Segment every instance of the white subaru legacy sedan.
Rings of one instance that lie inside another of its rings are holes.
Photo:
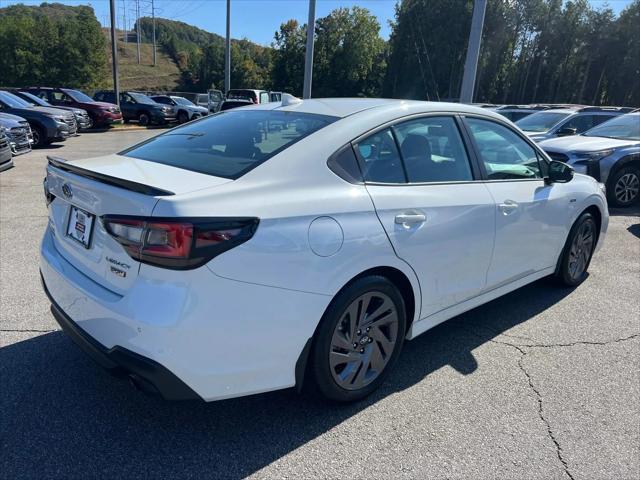
[[[228,111],[185,124],[112,156],[70,161],[50,157],[44,187],[50,217],[41,246],[41,276],[56,319],[69,336],[102,366],[129,377],[140,388],[154,391],[169,399],[201,398],[207,401],[311,384],[315,391],[334,401],[363,399],[383,382],[401,352],[402,345],[435,325],[543,277],[555,274],[560,282],[573,287],[584,280],[593,252],[601,245],[609,222],[603,186],[560,162],[553,161],[503,116],[483,109],[457,104],[375,99],[315,99],[302,101],[285,94],[283,101]]]

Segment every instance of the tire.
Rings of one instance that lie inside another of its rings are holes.
[[[582,283],[587,277],[587,271],[597,242],[598,234],[596,221],[591,213],[585,212],[579,217],[570,230],[560,261],[557,276],[561,283],[567,286],[574,287]]]
[[[188,113],[184,111],[180,111],[177,116],[178,123],[181,124],[185,123],[189,121],[189,117]]]
[[[640,166],[636,165],[629,165],[621,168],[614,172],[607,183],[607,197],[609,204],[615,207],[628,207],[632,205],[640,199]]]
[[[406,330],[406,313],[403,299],[397,288],[387,278],[380,276],[369,276],[358,279],[341,291],[333,300],[323,316],[316,333],[310,359],[310,372],[317,391],[326,399],[339,402],[353,402],[366,397],[379,387],[393,367],[401,351]],[[375,313],[377,318],[371,319],[367,317]],[[352,324],[351,313],[356,321]]]
[[[37,148],[44,147],[49,143],[51,143],[47,141],[46,134],[41,126],[34,126],[32,129],[33,140],[34,140],[33,146]]]
[[[141,112],[138,117],[138,121],[139,125],[144,126],[148,126],[151,122],[149,114],[146,112]]]

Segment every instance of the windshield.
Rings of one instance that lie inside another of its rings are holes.
[[[196,172],[232,179],[238,178],[301,139],[335,121],[338,117],[294,112],[247,110],[240,109],[217,114],[172,130],[125,151],[119,154],[135,158],[173,166]]]
[[[20,92],[20,94],[24,97],[28,98],[28,101],[36,105],[43,106],[52,106],[52,105],[48,103],[48,102],[41,98],[28,92]]]
[[[93,103],[94,101],[93,99],[82,92],[77,90],[67,89],[62,90],[74,100],[78,102],[88,102]]]
[[[18,97],[8,92],[0,91],[0,101],[6,105],[11,108],[30,108],[32,107],[29,103]]]
[[[158,102],[156,102],[146,95],[139,93],[134,92],[130,92],[129,94],[137,103],[146,104],[155,104]]]
[[[516,125],[525,131],[538,132],[545,132],[549,130],[563,119],[570,115],[569,113],[559,112],[539,112],[527,116],[515,122]]]
[[[640,140],[640,113],[633,114],[629,114],[616,117],[593,128],[584,133],[583,136],[612,138],[626,140]]]
[[[193,102],[189,101],[188,99],[181,97],[171,97],[177,104],[189,106],[194,106]]]

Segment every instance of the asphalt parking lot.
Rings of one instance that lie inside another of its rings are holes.
[[[38,244],[47,221],[42,186],[47,154],[71,159],[110,153],[159,133],[150,131],[125,131],[82,135],[61,145],[15,158],[16,167],[0,174],[0,478],[180,477],[185,478],[277,478],[640,479],[640,208],[612,212],[609,234],[604,248],[595,256],[588,280],[576,289],[559,288],[550,280],[541,280],[450,321],[407,344],[391,380],[364,403],[345,406],[330,405],[286,391],[212,403],[170,403],[143,394],[102,371],[58,329],[38,279]]]

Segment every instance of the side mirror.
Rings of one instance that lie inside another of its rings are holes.
[[[577,133],[577,128],[565,127],[557,131],[556,135],[559,136],[569,136],[576,135]]]
[[[552,160],[549,164],[549,174],[546,179],[548,184],[555,183],[566,183],[572,180],[574,176],[574,169],[569,165],[560,161]]]

